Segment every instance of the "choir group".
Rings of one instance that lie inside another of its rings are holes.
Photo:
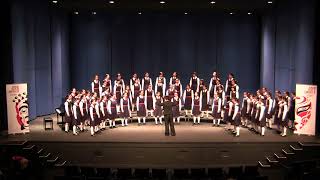
[[[225,129],[232,131],[235,136],[240,136],[240,126],[248,128],[264,136],[266,128],[274,128],[281,131],[281,136],[286,136],[288,128],[294,127],[294,106],[295,93],[284,92],[276,91],[274,95],[265,88],[261,88],[254,93],[244,92],[241,103],[239,99],[239,88],[237,81],[231,72],[228,76],[224,87],[221,83],[220,77],[217,72],[213,72],[212,76],[208,85],[193,72],[189,82],[184,90],[175,71],[169,79],[168,88],[164,72],[160,72],[158,77],[154,80],[154,85],[149,73],[145,73],[143,78],[139,79],[137,74],[134,74],[127,85],[119,72],[113,83],[109,74],[107,74],[101,83],[97,74],[92,82],[90,91],[84,90],[78,92],[74,87],[64,103],[66,117],[65,120],[65,131],[68,132],[71,125],[74,136],[78,134],[78,130],[83,131],[89,126],[92,137],[99,131],[104,130],[109,122],[109,128],[116,128],[115,120],[120,118],[122,126],[128,126],[128,118],[132,118],[132,112],[136,112],[138,121],[138,125],[146,124],[146,117],[150,117],[154,118],[156,124],[162,124],[163,114],[162,107],[157,104],[163,103],[163,96],[168,96],[175,105],[172,110],[174,123],[180,123],[180,117],[193,118],[193,125],[200,124],[200,119],[206,117],[213,116],[213,126],[220,126],[220,122],[224,121],[226,125]]]

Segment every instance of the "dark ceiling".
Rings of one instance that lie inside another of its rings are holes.
[[[109,0],[58,0],[58,3],[53,5],[72,11],[91,11],[118,12],[146,12],[144,11],[153,12],[217,12],[229,12],[231,11],[235,13],[249,13],[247,12],[259,13],[263,12],[268,9],[269,9],[275,5],[275,0],[272,0],[272,5],[267,2],[271,0],[204,0],[163,0],[166,2],[163,4],[160,3],[161,0],[114,0],[113,4],[109,3]],[[212,1],[216,2],[213,4],[210,2]]]

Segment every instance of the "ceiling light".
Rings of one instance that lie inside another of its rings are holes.
[[[80,13],[77,11],[75,11],[74,14],[78,15]]]
[[[187,12],[183,13],[186,15],[189,13]]]
[[[55,4],[59,2],[57,0],[53,0],[53,1],[51,2]]]
[[[248,11],[248,15],[251,15],[253,13],[249,12]]]
[[[98,14],[94,11],[94,12],[91,13],[94,15]]]
[[[228,14],[232,15],[235,13],[231,12]]]
[[[113,1],[109,1],[110,4],[113,4],[115,2]]]
[[[143,12],[138,12],[139,15],[143,14],[141,13]]]
[[[268,1],[268,4],[272,4],[273,2],[272,1]]]
[[[213,4],[217,3],[214,1],[209,2],[212,4]]]
[[[165,4],[165,1],[160,1],[160,4]]]

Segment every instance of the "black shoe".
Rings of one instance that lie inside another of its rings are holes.
[[[169,134],[165,134],[165,136],[169,136]]]
[[[141,123],[138,123],[138,126],[141,126]]]
[[[109,128],[112,129],[114,127],[110,126]]]
[[[171,136],[176,136],[176,134],[171,134]]]

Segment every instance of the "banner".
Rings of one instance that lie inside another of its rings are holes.
[[[28,103],[27,84],[7,84],[6,86],[7,108],[8,130],[8,134],[24,133],[29,132],[29,122]]]
[[[317,86],[313,85],[309,85],[297,84],[296,87],[296,94],[295,121],[295,129],[294,133],[299,134],[311,135],[315,135],[316,121],[316,112],[317,90]]]

